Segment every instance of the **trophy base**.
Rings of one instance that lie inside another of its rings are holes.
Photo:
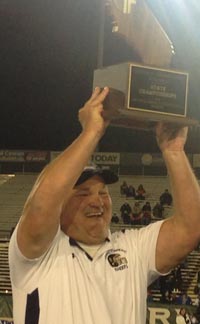
[[[200,125],[198,121],[189,117],[183,116],[176,116],[165,113],[153,112],[143,111],[145,110],[123,108],[125,99],[123,92],[111,88],[109,93],[104,102],[104,108],[103,117],[108,120],[110,120],[110,124],[113,126],[127,128],[137,129],[150,130],[154,129],[156,124],[159,122],[163,122],[167,123],[174,124],[181,127],[188,126],[195,126]]]
[[[119,109],[119,117],[115,117],[111,119],[111,125],[119,127],[128,128],[133,128],[137,129],[150,130],[154,129],[156,124],[159,122],[163,122],[172,124],[183,127],[186,126],[197,126],[199,122],[195,120],[188,117],[177,117],[166,115],[157,114],[145,112],[136,111],[132,112],[128,111],[120,111]]]

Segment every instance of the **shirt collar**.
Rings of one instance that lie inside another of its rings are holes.
[[[69,238],[69,242],[71,246],[75,246],[80,248],[81,249],[82,249],[76,240],[70,237]],[[105,240],[105,242],[110,242],[111,237],[111,233],[109,230],[108,236]]]

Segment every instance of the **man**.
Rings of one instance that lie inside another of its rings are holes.
[[[165,189],[165,190],[161,195],[159,199],[160,201],[161,206],[166,205],[171,206],[172,204],[172,196],[169,192],[168,189]]]
[[[94,169],[83,171],[90,157],[109,123],[102,118],[103,102],[110,90],[106,87],[102,91],[97,87],[88,101],[79,112],[79,117],[82,127],[82,131],[78,138],[55,160],[48,166],[43,171],[36,182],[26,202],[20,221],[11,238],[9,253],[10,271],[13,290],[14,312],[15,324],[49,324],[53,323],[66,324],[141,324],[145,323],[147,287],[158,275],[167,273],[183,259],[195,248],[200,239],[200,190],[184,152],[184,146],[187,134],[187,128],[175,130],[159,123],[156,128],[157,141],[162,152],[169,172],[174,193],[175,214],[169,220],[157,222],[141,229],[110,234],[109,226],[112,215],[112,203],[106,184],[114,182],[118,179],[111,173]]]

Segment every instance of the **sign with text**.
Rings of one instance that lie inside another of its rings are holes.
[[[23,162],[24,160],[24,153],[25,155],[24,151],[20,151],[6,150],[0,150],[0,162]]]
[[[147,324],[169,324],[176,323],[176,317],[179,312],[181,307],[178,307],[178,305],[164,305],[158,304],[158,307],[155,307],[151,306],[147,307]],[[196,308],[193,306],[188,306],[184,305],[184,308],[187,310],[188,314],[193,314],[196,312]]]
[[[0,162],[47,162],[49,158],[49,152],[47,151],[33,151],[7,150],[0,150]]]
[[[130,79],[131,77],[129,92],[129,99],[128,108],[150,112],[159,113],[165,114],[173,116],[180,116],[185,117],[187,110],[187,99],[188,77],[187,73],[176,72],[168,70],[131,65]]]
[[[119,165],[120,163],[120,153],[116,153],[108,152],[110,153],[104,152],[95,152],[91,157],[91,162],[98,165],[98,164],[105,165]]]

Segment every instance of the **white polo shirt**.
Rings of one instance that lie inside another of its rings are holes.
[[[80,247],[60,230],[46,253],[38,259],[30,260],[24,257],[19,250],[16,240],[16,229],[12,236],[9,249],[10,272],[13,292],[13,311],[15,324],[131,324],[146,324],[146,304],[147,286],[160,275],[155,268],[155,252],[157,239],[162,220],[139,230],[129,230],[113,233],[98,250],[93,259]]]

